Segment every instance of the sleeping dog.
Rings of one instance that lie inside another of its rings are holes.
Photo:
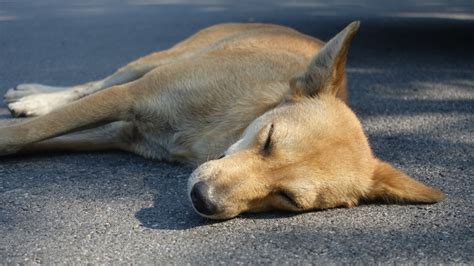
[[[83,151],[117,149],[133,152],[148,158],[186,163],[198,166],[189,179],[189,196],[196,211],[203,216],[215,219],[228,219],[244,212],[256,212],[278,209],[298,212],[339,207],[351,207],[363,202],[378,201],[396,203],[434,203],[443,199],[443,193],[419,182],[374,156],[358,119],[347,104],[347,89],[345,67],[350,43],[359,27],[359,22],[353,22],[325,44],[319,40],[286,27],[266,24],[221,24],[204,29],[169,49],[151,54],[130,63],[104,79],[70,87],[54,87],[37,84],[23,84],[9,90],[4,97],[13,116],[29,116],[33,117],[12,125],[0,127],[0,156],[20,152],[65,151]]]

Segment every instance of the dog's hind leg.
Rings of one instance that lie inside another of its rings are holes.
[[[129,85],[121,85],[112,87],[64,106],[45,115],[39,117],[33,118],[8,126],[0,127],[0,154],[8,154],[16,152],[29,145],[43,140],[84,129],[101,125],[115,121],[127,121],[130,116],[134,101],[134,96],[130,92],[133,86]]]

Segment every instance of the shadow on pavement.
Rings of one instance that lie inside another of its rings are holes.
[[[134,216],[142,223],[143,226],[154,229],[181,230],[208,225],[216,222],[205,218],[204,218],[195,213],[187,196],[187,184],[188,176],[193,171],[189,170],[186,174],[182,174],[177,178],[173,176],[166,176],[145,178],[144,183],[147,187],[151,188],[155,193],[152,207],[140,209]]]

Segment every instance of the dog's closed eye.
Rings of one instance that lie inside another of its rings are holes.
[[[268,132],[267,137],[262,147],[262,154],[265,155],[269,155],[271,151],[273,145],[272,140],[272,135],[274,131],[274,124],[271,124]]]

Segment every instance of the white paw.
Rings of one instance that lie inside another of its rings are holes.
[[[28,116],[38,116],[46,114],[72,101],[73,95],[68,91],[60,91],[62,92],[43,93],[35,94],[23,97],[12,103],[8,104],[8,107],[13,116],[17,117]]]
[[[4,98],[5,102],[10,103],[14,102],[21,98],[31,95],[42,93],[48,93],[66,89],[67,88],[61,87],[57,87],[49,86],[38,84],[21,84],[17,86],[17,87],[9,89],[4,96]]]

